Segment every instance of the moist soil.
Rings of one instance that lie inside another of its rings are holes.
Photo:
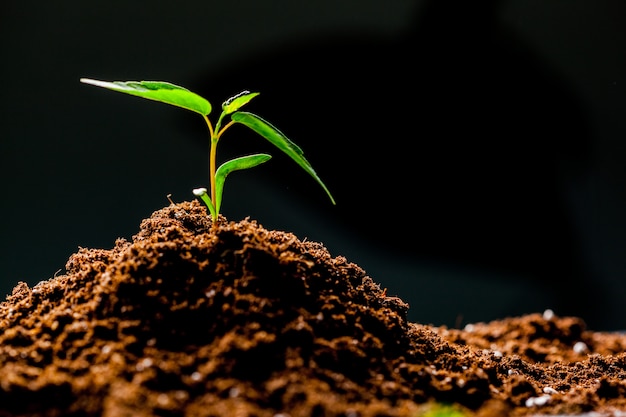
[[[485,323],[477,323],[458,329],[408,322],[408,305],[400,298],[388,294],[363,269],[341,256],[332,256],[321,243],[303,240],[290,233],[262,228],[255,220],[229,221],[221,216],[214,226],[203,206],[196,201],[168,205],[143,221],[131,240],[118,239],[112,249],[80,249],[67,261],[66,272],[31,287],[21,281],[0,306],[0,416],[131,416],[352,417],[417,416],[433,412],[433,404],[448,404],[448,412],[480,416],[579,415],[626,415],[626,335],[588,330],[582,318],[558,316],[549,311]]]

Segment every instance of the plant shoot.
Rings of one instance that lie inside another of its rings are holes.
[[[226,176],[234,171],[252,168],[269,160],[271,155],[261,153],[239,157],[225,162],[217,168],[217,145],[223,134],[236,123],[244,125],[264,138],[295,161],[299,166],[312,176],[317,183],[323,188],[334,205],[335,200],[326,186],[321,180],[303,154],[302,150],[273,125],[253,113],[245,112],[239,110],[260,93],[244,91],[230,98],[222,103],[221,112],[214,125],[208,117],[213,108],[209,101],[197,94],[192,92],[187,89],[168,82],[156,81],[103,81],[81,77],[81,82],[119,92],[183,108],[200,114],[207,124],[210,138],[209,159],[209,174],[210,192],[205,188],[196,188],[192,192],[206,204],[212,216],[213,224],[217,222],[220,212],[224,184]]]

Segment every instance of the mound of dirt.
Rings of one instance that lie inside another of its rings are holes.
[[[626,410],[626,335],[588,331],[582,319],[556,316],[550,312],[469,325],[460,330],[407,322],[408,305],[399,298],[389,296],[362,268],[341,256],[333,257],[321,243],[304,241],[287,232],[267,230],[253,220],[211,222],[203,206],[195,201],[169,205],[143,221],[132,241],[118,239],[112,249],[81,249],[68,260],[65,273],[31,287],[21,281],[0,306],[0,416],[181,416],[306,417],[321,416],[372,417],[421,415],[431,403],[453,404],[468,415],[493,416],[524,416],[538,414],[574,414]]]

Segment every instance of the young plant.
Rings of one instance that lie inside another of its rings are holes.
[[[304,156],[302,150],[275,127],[257,115],[239,110],[260,93],[244,91],[222,102],[222,110],[214,126],[208,117],[212,110],[212,106],[209,101],[185,88],[167,82],[157,81],[116,81],[112,82],[81,78],[80,82],[147,99],[161,102],[189,110],[201,115],[207,124],[210,137],[209,164],[210,198],[207,194],[207,188],[198,188],[193,190],[194,195],[202,199],[207,206],[212,216],[213,224],[217,222],[220,211],[225,177],[233,171],[251,168],[270,160],[271,155],[261,153],[239,157],[225,162],[218,167],[216,165],[217,145],[224,132],[237,123],[244,125],[264,138],[281,150],[312,176],[315,180],[325,191],[334,205],[335,201],[328,189],[318,176]]]

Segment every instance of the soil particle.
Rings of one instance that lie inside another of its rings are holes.
[[[451,404],[468,415],[484,417],[624,412],[626,406],[626,335],[590,331],[581,318],[556,316],[552,311],[465,326],[463,330],[407,322],[408,305],[399,298],[389,296],[362,268],[341,256],[332,256],[322,244],[299,239],[291,233],[266,229],[251,219],[233,222],[221,217],[215,226],[197,201],[169,205],[143,221],[133,240],[118,239],[112,249],[79,249],[67,262],[65,273],[31,287],[20,281],[0,307],[0,416],[187,416],[311,417],[318,416],[375,417],[418,416],[434,403]]]

